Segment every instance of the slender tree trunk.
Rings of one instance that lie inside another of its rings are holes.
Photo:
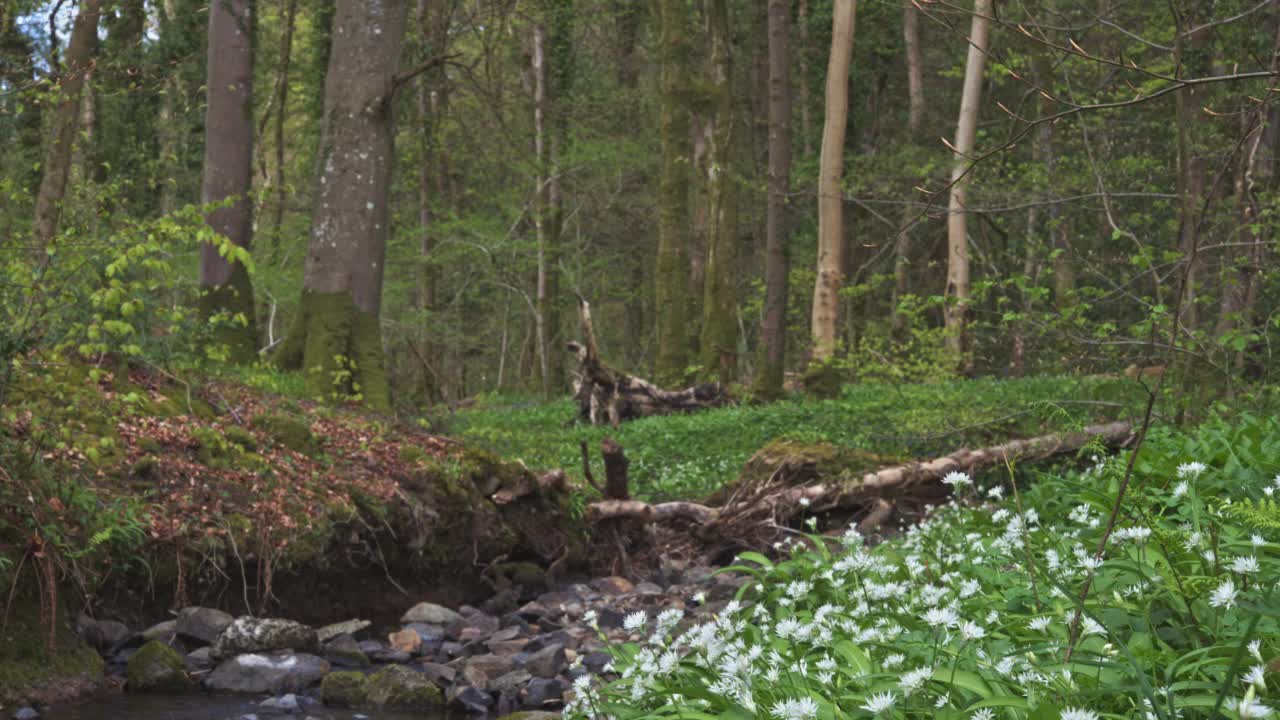
[[[790,6],[789,0],[768,0],[769,83],[768,185],[766,231],[765,297],[761,325],[761,355],[754,392],[763,399],[776,399],[783,394],[785,375],[789,257],[788,246],[787,197],[789,193],[792,155],[791,139]]]
[[[547,86],[546,49],[546,27],[543,17],[533,23],[532,44],[533,112],[535,163],[535,204],[534,221],[537,245],[537,267],[535,329],[537,348],[539,384],[545,395],[550,395],[551,389],[549,373],[550,333],[548,329],[550,309],[549,284],[555,283],[550,276],[553,272],[548,266],[549,243],[548,236],[551,211],[549,189],[551,166],[546,124]]]
[[[543,393],[548,397],[556,396],[566,388],[565,355],[560,351],[561,301],[560,283],[564,217],[563,197],[559,159],[567,140],[567,113],[572,74],[572,19],[574,10],[572,0],[541,0],[540,16],[534,26],[535,144],[538,169],[538,211],[535,215],[538,244],[538,269],[537,292],[539,358]]]
[[[254,4],[252,0],[221,0],[210,7],[208,25],[208,40],[206,135],[202,201],[207,204],[231,201],[230,205],[211,211],[206,219],[211,228],[237,246],[248,249],[252,234],[252,208],[251,201],[253,129],[252,104]],[[215,340],[226,345],[232,362],[247,363],[256,357],[256,331],[252,288],[247,269],[239,261],[227,258],[214,244],[204,244],[200,256],[201,315],[216,324]]]
[[[918,142],[922,134],[925,109],[925,101],[922,77],[922,65],[918,11],[913,0],[903,0],[903,32],[905,49],[909,104],[908,129],[911,143]],[[898,308],[910,289],[911,227],[916,212],[910,204],[905,204],[900,217],[900,226],[896,235],[893,253],[894,261],[894,279],[891,297],[891,329],[893,338],[900,342],[905,341],[907,329],[905,316]]]
[[[810,19],[809,0],[799,0],[797,17],[799,41],[799,50],[796,54],[798,63],[800,81],[798,87],[800,114],[800,134],[802,150],[806,158],[813,156],[813,127],[811,107],[812,104],[809,91],[809,67],[808,58],[810,50],[810,42],[809,23]]]
[[[281,245],[283,236],[283,226],[288,196],[288,190],[286,184],[286,145],[285,130],[288,117],[288,98],[290,78],[293,35],[296,22],[297,0],[288,0],[283,21],[280,62],[275,101],[277,106],[274,121],[275,164],[273,181],[274,199],[269,237],[273,247],[277,248]]]
[[[975,144],[976,126],[980,108],[983,72],[988,44],[988,21],[991,11],[991,0],[975,0],[961,102],[957,126],[948,215],[948,256],[946,294],[948,301],[944,314],[947,348],[954,353],[962,371],[967,372],[973,367],[968,324],[970,292],[970,271],[965,204],[970,160]]]
[[[440,396],[437,354],[431,331],[436,303],[436,279],[431,257],[435,246],[435,205],[444,202],[443,164],[438,157],[438,120],[443,114],[447,98],[447,81],[442,70],[433,69],[423,73],[418,82],[416,104],[419,128],[418,205],[420,267],[417,274],[417,308],[423,322],[417,333],[419,362],[421,367],[416,395],[427,404],[435,402]],[[417,0],[417,19],[425,47],[421,60],[444,53],[447,47],[450,12],[440,0]],[[505,346],[500,357],[498,387],[502,386],[505,357]],[[504,310],[504,342],[508,312],[509,307]]]
[[[839,295],[843,280],[844,265],[843,202],[842,184],[844,145],[847,121],[849,69],[852,53],[856,0],[835,0],[831,49],[826,78],[825,115],[818,184],[819,229],[817,271],[812,311],[813,361],[820,362],[830,359],[835,354],[839,306]]]
[[[1204,265],[1203,258],[1193,252],[1197,245],[1202,223],[1206,192],[1206,170],[1208,162],[1203,145],[1204,121],[1203,98],[1208,89],[1192,85],[1182,88],[1177,92],[1176,115],[1178,134],[1178,191],[1180,199],[1179,234],[1179,251],[1189,264],[1185,271],[1182,307],[1178,309],[1184,328],[1194,331],[1199,325],[1197,301],[1198,285]],[[1213,28],[1203,28],[1190,35],[1186,34],[1188,30],[1202,25],[1212,17],[1212,0],[1183,0],[1181,15],[1175,29],[1177,33],[1174,45],[1175,60],[1182,76],[1197,77],[1209,74],[1212,69]]]
[[[81,95],[87,75],[92,71],[92,57],[97,37],[97,29],[100,10],[100,0],[82,0],[75,20],[71,37],[65,55],[63,71],[59,82],[57,104],[51,133],[46,148],[41,183],[37,194],[33,235],[33,247],[36,263],[43,265],[48,261],[47,251],[58,231],[63,201],[70,172],[73,149],[78,128]]]
[[[371,408],[386,410],[391,408],[379,319],[386,244],[389,228],[389,187],[394,157],[392,103],[406,22],[406,0],[336,0],[331,49],[325,87],[325,107],[315,208],[304,274],[303,293],[292,330],[276,357],[281,366],[306,369],[308,390],[314,395],[328,397],[336,389],[355,390]]]
[[[709,228],[707,248],[707,271],[703,310],[701,342],[702,367],[725,384],[737,378],[737,304],[736,300],[737,190],[733,159],[735,124],[733,103],[731,41],[727,0],[710,0],[708,22],[710,49],[710,87],[713,115],[709,154]]]
[[[688,160],[689,118],[684,96],[688,84],[689,42],[687,35],[688,14],[685,0],[660,0],[660,98],[661,171],[658,203],[658,255],[655,276],[655,313],[657,317],[657,355],[655,359],[655,378],[659,384],[681,385],[688,364],[686,288],[688,268]]]
[[[624,318],[625,335],[633,340],[627,360],[634,362],[644,355],[651,337],[653,325],[646,322],[645,299],[649,295],[646,268],[652,258],[643,243],[630,243],[625,254],[627,265],[624,276],[628,298]],[[644,5],[630,0],[613,0],[611,11],[616,19],[617,57],[617,80],[623,91],[624,109],[633,115],[640,109],[637,100],[640,64],[637,51]],[[635,169],[623,170],[623,184],[628,190],[636,185],[638,178]]]
[[[918,19],[919,13],[914,0],[903,0],[903,27],[909,100],[908,131],[913,139],[918,138],[923,129],[925,102],[922,75],[922,64],[919,23]]]

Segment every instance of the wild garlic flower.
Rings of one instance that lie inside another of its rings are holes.
[[[980,708],[973,713],[970,717],[970,720],[994,720],[995,716],[993,708]]]
[[[957,488],[972,484],[972,477],[967,473],[959,471],[951,471],[941,479],[943,483]]]
[[[1241,556],[1233,559],[1229,567],[1231,571],[1240,574],[1251,574],[1259,572],[1260,568],[1259,562],[1255,556]]]
[[[1251,544],[1255,547],[1260,547],[1267,544],[1267,541],[1260,535],[1255,533],[1250,536],[1250,540]]]
[[[637,611],[627,615],[624,619],[624,629],[630,632],[634,632],[643,629],[647,623],[647,614],[643,611]]]
[[[986,633],[984,628],[971,621],[967,621],[961,625],[960,630],[961,636],[967,640],[976,640],[985,637]]]
[[[1254,685],[1260,692],[1266,689],[1265,675],[1266,667],[1261,664],[1256,664],[1246,673],[1241,678],[1242,682],[1247,685]]]
[[[933,668],[928,666],[924,666],[903,674],[900,678],[899,683],[899,687],[904,691],[904,696],[908,696],[920,689],[933,674]]]
[[[1272,712],[1271,708],[1247,696],[1240,701],[1232,700],[1228,700],[1227,705],[1228,709],[1233,709],[1242,720],[1253,718],[1264,718],[1270,716]]]
[[[1213,592],[1210,597],[1209,602],[1211,606],[1228,609],[1235,605],[1236,600],[1238,596],[1238,592],[1234,583],[1231,579],[1225,579]]]
[[[1250,641],[1247,647],[1249,652],[1257,661],[1262,662],[1263,659],[1260,651],[1261,645],[1261,640],[1255,639]]]
[[[1060,716],[1061,720],[1099,720],[1099,715],[1093,711],[1085,709],[1068,708],[1061,711]]]
[[[936,627],[953,627],[957,625],[959,621],[959,617],[955,610],[948,608],[932,608],[925,613],[924,618],[925,622],[931,626]]]
[[[870,695],[860,707],[876,716],[892,708],[896,700],[896,696],[890,692],[883,692]]]
[[[1185,481],[1180,481],[1173,489],[1172,494],[1174,498],[1180,498],[1186,495],[1189,489],[1189,484]]]
[[[1207,470],[1207,466],[1203,463],[1197,461],[1180,464],[1177,470],[1177,476],[1181,479],[1194,479],[1202,474]]]

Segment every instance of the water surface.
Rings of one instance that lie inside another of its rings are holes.
[[[78,703],[50,708],[42,717],[46,720],[236,720],[245,714],[255,714],[262,720],[312,717],[324,720],[354,720],[361,717],[370,720],[443,720],[448,716],[442,711],[438,713],[364,712],[326,708],[318,704],[304,704],[302,712],[292,715],[271,714],[258,706],[265,696],[204,695],[198,694],[168,695],[115,693],[93,697]]]

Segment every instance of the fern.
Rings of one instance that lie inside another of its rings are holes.
[[[1228,506],[1224,509],[1229,516],[1252,529],[1276,532],[1280,532],[1280,503],[1272,498],[1263,498],[1243,501]]]

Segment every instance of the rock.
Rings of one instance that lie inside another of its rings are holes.
[[[191,673],[200,673],[209,671],[214,667],[215,663],[211,656],[211,647],[205,646],[191,652],[184,657],[184,663],[187,671]]]
[[[269,698],[261,702],[259,705],[262,709],[272,712],[289,714],[299,712],[300,706],[297,696],[293,693],[289,693],[278,697]]]
[[[422,647],[423,643],[422,637],[415,631],[411,629],[406,628],[388,635],[388,641],[391,647],[395,650],[411,654],[417,653]]]
[[[101,654],[106,654],[115,647],[122,644],[130,637],[131,633],[125,625],[117,621],[107,620],[96,620],[81,612],[76,621],[76,632],[91,646]]]
[[[659,595],[663,594],[663,589],[655,583],[646,581],[638,584],[634,587],[634,593],[638,595]]]
[[[460,707],[470,714],[487,715],[494,704],[493,699],[490,694],[472,686],[463,686],[451,697],[451,703]]]
[[[501,716],[498,720],[557,720],[561,717],[561,713],[542,711],[520,711]]]
[[[496,678],[492,681],[487,689],[493,692],[505,693],[515,691],[522,687],[534,678],[530,673],[524,670],[514,670]]]
[[[370,676],[365,685],[367,703],[380,709],[411,710],[431,710],[444,704],[443,694],[433,681],[424,674],[402,666],[390,666]]]
[[[330,673],[324,677],[320,687],[320,696],[323,703],[327,706],[339,708],[351,708],[365,704],[367,677],[359,672],[341,671]]]
[[[523,663],[523,668],[536,677],[548,678],[557,676],[568,665],[564,646],[559,644],[553,644],[528,656]]]
[[[609,629],[621,628],[625,619],[625,614],[617,610],[610,608],[601,608],[597,610],[597,624],[600,628]]]
[[[180,611],[175,623],[175,631],[184,636],[206,644],[212,644],[218,637],[234,620],[233,616],[217,609],[202,607],[188,607]]]
[[[12,720],[37,720],[41,717],[39,712],[32,707],[28,706],[24,706],[15,711],[12,716]]]
[[[598,675],[604,673],[604,667],[608,665],[612,660],[611,654],[604,652],[593,652],[583,656],[582,665],[594,674]]]
[[[176,634],[177,622],[172,620],[156,624],[143,631],[140,635],[143,644],[155,640],[167,642],[173,639]]]
[[[268,693],[277,694],[302,691],[320,681],[330,670],[330,664],[321,657],[304,653],[277,652],[268,654],[248,653],[239,655],[221,663],[203,681],[208,690],[247,693]]]
[[[320,648],[316,630],[293,621],[282,619],[242,616],[234,620],[216,639],[212,646],[213,658],[225,658],[244,653],[261,653],[288,649],[300,652],[314,652]]]
[[[126,678],[131,692],[180,692],[190,689],[190,682],[186,674],[183,658],[174,650],[158,640],[151,640],[131,656],[126,667]]]
[[[491,639],[485,643],[486,646],[491,653],[499,655],[513,655],[520,652],[525,649],[529,641],[525,639],[504,640],[496,641]]]
[[[447,629],[447,634],[451,639],[463,642],[488,637],[499,631],[501,624],[499,618],[476,611],[469,616],[449,625]]]
[[[353,636],[357,633],[371,626],[371,622],[367,620],[360,620],[355,619],[324,626],[316,630],[317,638],[320,643],[326,643],[333,639],[343,635],[349,635]]]
[[[467,660],[461,676],[471,685],[488,691],[493,680],[509,672],[514,668],[515,664],[511,657],[486,654],[472,657]]]
[[[369,654],[369,658],[373,663],[382,664],[401,664],[409,662],[412,657],[410,653],[390,648],[384,648],[376,652]]]
[[[550,608],[536,601],[532,601],[520,607],[515,613],[523,619],[530,621],[535,621],[551,616],[553,613]]]
[[[456,670],[449,666],[436,663],[427,662],[422,664],[422,671],[427,677],[438,685],[445,686],[452,684],[456,676]]]
[[[370,664],[369,658],[361,651],[360,646],[351,635],[345,634],[335,637],[323,646],[323,656],[333,665],[339,667],[363,667]]]
[[[402,616],[401,623],[405,624],[412,623],[423,623],[447,626],[462,619],[461,615],[445,607],[427,602],[421,602],[413,607]]]
[[[541,707],[562,704],[565,687],[563,682],[557,678],[534,678],[527,683],[524,704],[529,707]]]
[[[424,643],[438,643],[444,640],[446,636],[446,632],[444,627],[440,625],[424,623],[410,623],[405,625],[405,629],[410,629],[417,633],[422,639]]]
[[[600,593],[607,596],[628,594],[635,590],[635,585],[625,578],[618,576],[610,576],[608,577],[598,578],[590,582],[590,587]]]

